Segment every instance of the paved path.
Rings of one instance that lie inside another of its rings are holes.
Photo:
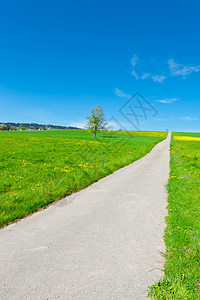
[[[14,224],[0,230],[0,300],[64,300],[68,299],[103,300],[129,300],[146,299],[146,288],[162,276],[163,258],[161,254],[165,249],[162,239],[164,227],[164,218],[166,214],[166,192],[164,187],[167,182],[169,171],[169,152],[170,134],[167,139],[156,146],[153,151],[140,160],[120,170],[85,189],[56,203],[48,208]]]

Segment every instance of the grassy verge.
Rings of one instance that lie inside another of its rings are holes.
[[[167,250],[166,254],[165,271],[165,278],[152,286],[149,296],[155,299],[200,299],[200,183],[200,141],[196,141],[194,137],[200,137],[200,134],[184,134],[174,133],[171,144],[171,174],[168,186],[169,195],[168,202],[168,210],[169,214],[167,218],[167,225],[164,236]]]
[[[95,140],[90,133],[84,130],[51,130],[53,131],[15,132],[0,132],[0,227],[35,211],[64,196],[68,195],[89,185],[93,182],[134,161],[140,158],[149,152],[155,145],[166,137],[166,133],[156,132],[108,132],[100,133]]]

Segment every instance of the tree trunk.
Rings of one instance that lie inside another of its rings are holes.
[[[94,131],[93,136],[94,137],[96,137],[96,131]]]

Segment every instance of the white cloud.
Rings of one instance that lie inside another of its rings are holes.
[[[173,59],[169,59],[168,62],[169,68],[172,75],[173,76],[181,76],[185,77],[190,74],[194,72],[199,72],[200,70],[200,66],[194,66],[192,65],[184,66],[180,64],[177,64]]]
[[[138,55],[134,55],[131,60],[131,63],[133,67],[135,67],[139,60],[140,59],[136,56]],[[131,73],[135,78],[135,79],[139,79],[139,77],[134,69]]]
[[[150,77],[152,75],[149,73],[144,73],[141,78],[143,79],[141,80],[144,80]]]
[[[123,98],[129,98],[132,96],[127,94],[124,92],[124,91],[117,88],[114,88],[114,92],[118,97]]]
[[[155,101],[158,102],[166,104],[170,104],[179,100],[178,98],[173,98],[169,99],[157,100]]]
[[[162,75],[153,75],[152,78],[154,82],[162,83],[166,78],[166,76]]]
[[[139,78],[136,72],[134,70],[130,73],[137,79],[139,79]]]
[[[143,75],[141,77],[142,81],[143,80],[150,78],[155,82],[162,83],[166,78],[166,76],[162,75],[153,75],[150,73],[143,73]]]
[[[187,121],[197,121],[198,119],[199,118],[188,116],[184,116],[186,117],[179,117],[180,120]]]
[[[138,55],[134,55],[131,60],[131,63],[133,67],[135,67],[139,60],[140,59],[136,56]]]
[[[166,78],[166,76],[162,75],[153,75],[150,73],[143,73],[143,75],[141,77],[142,81],[143,80],[150,78],[155,82],[162,83]]]

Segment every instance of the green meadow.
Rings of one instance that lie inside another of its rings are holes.
[[[97,138],[93,138],[90,132],[83,130],[52,130],[48,131],[0,132],[0,227],[8,224],[37,210],[62,197],[66,196],[87,186],[103,177],[124,166],[129,164],[147,154],[155,145],[166,137],[166,133],[162,132],[102,132],[97,135]]]
[[[171,142],[171,172],[168,187],[169,196],[168,201],[168,209],[167,226],[165,232],[166,253],[165,256],[166,261],[164,270],[165,274],[164,279],[152,286],[149,295],[155,299],[192,299],[200,299],[200,183],[200,134],[190,133],[174,133]]]

